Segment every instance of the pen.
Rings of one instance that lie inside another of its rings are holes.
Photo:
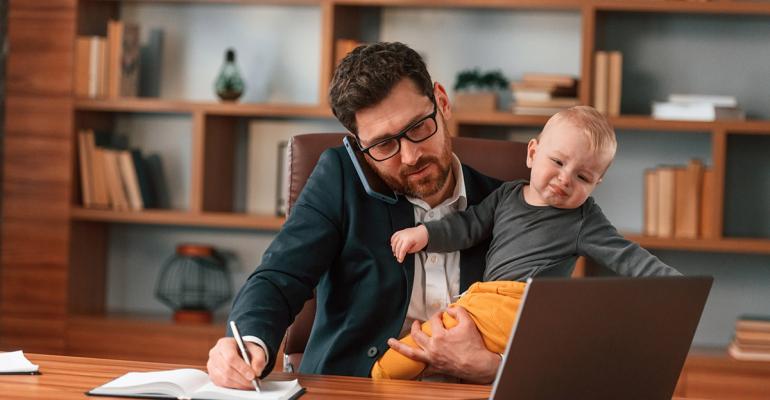
[[[251,367],[250,360],[242,339],[236,326],[235,321],[230,321],[230,326],[239,349],[243,359],[249,367]],[[252,382],[256,391],[261,393],[261,388],[259,383],[257,379],[252,379],[251,383]]]

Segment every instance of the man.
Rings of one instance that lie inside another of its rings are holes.
[[[400,195],[398,203],[392,206],[367,195],[355,172],[353,164],[343,148],[325,150],[285,224],[265,253],[261,264],[236,296],[230,318],[237,323],[252,361],[249,367],[240,357],[233,337],[223,338],[211,349],[207,366],[212,381],[221,386],[249,389],[252,377],[265,377],[273,368],[284,332],[316,288],[317,312],[314,327],[298,371],[304,373],[369,376],[373,363],[390,347],[430,366],[432,371],[474,382],[492,382],[501,357],[486,350],[479,334],[469,316],[461,308],[449,310],[461,323],[452,330],[444,329],[438,314],[473,282],[481,280],[488,241],[466,251],[444,254],[419,254],[399,264],[392,255],[389,240],[393,232],[478,203],[501,183],[466,167],[453,155],[447,125],[452,113],[445,89],[432,81],[419,54],[401,43],[378,43],[357,48],[346,57],[335,71],[329,97],[335,117],[355,136],[371,167]],[[394,340],[410,331],[420,348],[412,349]],[[419,322],[428,318],[433,326],[431,338],[421,332]]]

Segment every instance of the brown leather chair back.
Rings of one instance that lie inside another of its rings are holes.
[[[529,177],[529,170],[526,166],[526,144],[514,142],[473,138],[453,137],[453,150],[462,162],[484,174],[505,181]],[[289,188],[288,209],[289,213],[316,164],[322,152],[328,148],[341,145],[344,134],[306,134],[293,136],[289,148]],[[284,345],[284,371],[295,372],[298,367],[312,328],[316,308],[315,299],[309,299],[293,323],[287,330]]]

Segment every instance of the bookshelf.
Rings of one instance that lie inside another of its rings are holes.
[[[334,44],[337,39],[378,40],[378,24],[391,9],[435,9],[446,12],[480,9],[516,13],[542,12],[565,13],[580,19],[577,75],[582,79],[578,98],[587,105],[592,103],[593,52],[604,47],[604,30],[613,17],[642,15],[655,19],[678,14],[762,18],[770,15],[770,3],[733,1],[695,2],[670,1],[528,0],[285,0],[58,0],[54,2],[15,2],[9,6],[9,39],[12,47],[7,69],[6,133],[3,161],[2,285],[0,289],[0,346],[19,347],[35,352],[121,355],[121,330],[136,332],[162,324],[153,338],[162,343],[175,336],[197,331],[204,338],[184,348],[186,352],[199,354],[190,362],[205,362],[206,351],[222,330],[219,325],[193,328],[160,322],[140,314],[115,317],[106,308],[107,286],[104,281],[112,226],[139,226],[208,228],[254,232],[276,232],[284,219],[270,215],[247,214],[233,208],[235,186],[220,179],[237,174],[229,160],[235,157],[239,127],[251,120],[334,120],[325,99],[335,57]],[[229,103],[198,99],[164,98],[81,99],[73,96],[74,40],[77,34],[104,34],[107,19],[119,16],[122,5],[160,4],[171,7],[196,7],[237,6],[311,9],[320,16],[317,44],[320,54],[312,67],[319,79],[309,91],[316,94],[309,103],[276,101]],[[180,117],[189,125],[189,185],[183,208],[123,212],[82,208],[79,197],[76,136],[78,128],[113,129],[122,119],[148,115]],[[649,132],[707,135],[712,163],[717,173],[714,216],[718,222],[713,239],[660,239],[627,232],[628,237],[651,249],[714,253],[770,254],[770,237],[734,237],[724,234],[725,185],[731,163],[730,142],[737,137],[770,138],[770,120],[695,122],[655,120],[633,108],[610,120],[623,135],[644,135]],[[515,115],[499,111],[483,113],[455,113],[452,129],[463,136],[498,130],[539,129],[548,117]],[[115,344],[113,348],[87,346],[86,330],[102,328]],[[469,49],[444,49],[440,51],[461,53]]]

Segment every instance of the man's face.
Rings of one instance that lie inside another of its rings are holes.
[[[596,152],[592,149],[588,135],[568,121],[561,121],[542,133],[539,140],[533,139],[529,142],[527,164],[531,169],[530,185],[535,195],[536,205],[547,205],[564,209],[573,209],[582,205],[599,183],[603,174],[612,160],[612,154],[607,151]]]
[[[438,83],[434,89],[438,110],[436,115],[437,133],[421,143],[413,143],[404,138],[400,139],[401,151],[392,157],[383,161],[376,161],[367,155],[367,161],[389,186],[395,190],[413,197],[420,198],[430,203],[430,198],[441,194],[447,185],[451,170],[452,151],[444,117],[450,111],[445,93]],[[374,106],[356,112],[356,121],[358,129],[358,138],[362,146],[366,147],[381,140],[395,135],[411,124],[432,113],[433,107],[431,100],[419,92],[415,84],[406,77],[394,87],[389,95],[381,102]]]

